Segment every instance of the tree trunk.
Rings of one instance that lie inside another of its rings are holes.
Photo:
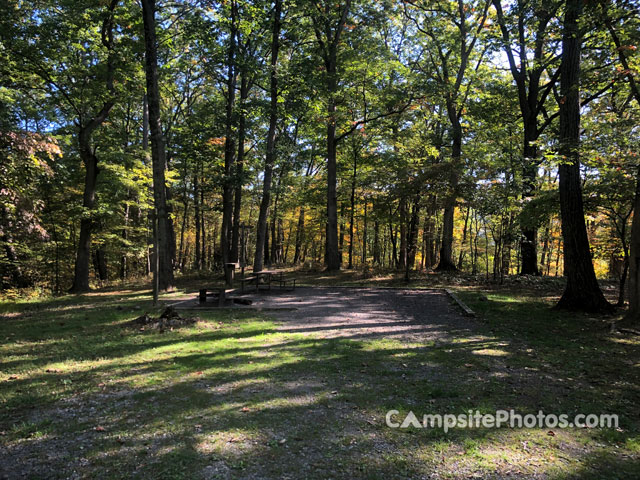
[[[183,214],[180,233],[180,241],[179,245],[177,266],[183,273],[186,256],[185,251],[185,234],[188,227],[188,212],[189,208],[188,197],[185,195],[183,199],[184,204],[183,207]]]
[[[11,281],[12,285],[21,288],[29,286],[31,282],[25,275],[20,265],[17,253],[14,244],[14,240],[11,233],[12,223],[9,219],[9,212],[7,207],[3,205],[1,210],[2,214],[2,223],[0,226],[0,237],[4,246],[5,253],[8,261],[8,266],[11,276]]]
[[[225,123],[224,176],[222,206],[223,214],[220,235],[220,241],[222,257],[222,264],[225,274],[225,279],[229,279],[227,268],[230,261],[230,246],[233,206],[233,196],[234,192],[233,175],[235,157],[234,124],[234,115],[236,91],[236,45],[238,24],[237,13],[237,0],[231,0],[231,13],[229,37],[229,45],[227,55],[227,95]]]
[[[464,247],[467,242],[470,212],[471,207],[468,204],[465,217],[465,221],[463,229],[463,236],[460,249],[457,268],[461,270],[463,266],[464,257],[465,257]]]
[[[373,263],[376,265],[380,265],[381,263],[380,236],[380,224],[378,219],[375,213],[375,202],[374,204],[374,232],[373,255]]]
[[[356,152],[354,151],[353,161],[352,178],[351,186],[350,209],[349,239],[348,264],[348,269],[352,269],[353,267],[354,234],[355,202],[356,181],[357,177],[357,161],[358,157]]]
[[[202,182],[204,179],[204,162],[200,162],[200,172],[201,185],[199,191],[200,200],[199,198],[200,210],[199,217],[201,237],[200,248],[201,248],[200,257],[200,269],[206,269],[210,262],[206,252],[207,250],[207,238],[205,220],[205,212],[204,189]]]
[[[99,172],[98,161],[94,151],[91,147],[91,135],[106,119],[114,103],[114,99],[109,99],[103,105],[98,114],[87,122],[81,124],[78,135],[78,142],[80,157],[86,168],[85,185],[83,196],[83,208],[87,211],[81,221],[79,240],[74,271],[74,279],[70,292],[75,293],[86,292],[90,290],[89,283],[89,271],[91,238],[93,223],[92,215],[95,205],[95,196],[97,177]],[[114,93],[113,79],[115,70],[113,55],[113,13],[119,0],[112,0],[109,6],[109,15],[104,21],[102,27],[102,42],[108,52],[106,79],[106,88],[111,97]]]
[[[407,225],[408,221],[407,208],[407,202],[405,194],[403,194],[400,200],[399,207],[400,224],[399,231],[400,240],[399,247],[399,255],[398,270],[404,270],[407,265]]]
[[[562,43],[560,120],[560,150],[563,160],[559,167],[559,182],[565,266],[567,281],[566,288],[558,304],[558,308],[593,312],[610,311],[611,307],[604,297],[599,287],[594,271],[586,228],[582,195],[579,155],[580,115],[579,83],[580,73],[580,57],[582,37],[578,23],[582,10],[583,0],[567,0]]]
[[[340,269],[340,259],[338,241],[337,184],[337,146],[335,137],[336,135],[336,103],[335,96],[337,93],[337,77],[336,66],[337,62],[336,53],[337,46],[330,46],[329,60],[327,69],[329,98],[327,109],[328,118],[327,131],[327,217],[325,259],[326,266],[329,271],[336,271]]]
[[[448,105],[447,109],[452,125],[452,152],[450,182],[451,193],[446,198],[443,218],[442,231],[442,241],[440,249],[440,258],[438,266],[436,268],[437,271],[453,271],[457,270],[453,257],[454,217],[458,186],[458,170],[461,164],[462,134],[462,129],[457,111],[454,105]]]
[[[149,121],[152,156],[154,200],[157,243],[158,286],[159,290],[169,290],[173,288],[173,265],[171,247],[172,242],[169,233],[172,229],[169,224],[171,220],[167,207],[166,184],[165,179],[166,155],[160,116],[160,95],[158,86],[157,46],[155,26],[155,0],[142,0],[145,44],[145,66],[147,94],[149,109]]]
[[[230,254],[230,261],[234,263],[238,262],[239,256],[239,249],[241,213],[243,186],[244,181],[243,177],[244,173],[244,156],[246,128],[246,115],[244,109],[245,104],[249,91],[249,85],[247,76],[247,72],[243,70],[241,73],[240,100],[240,113],[238,123],[238,142],[236,166],[234,204],[232,234]]]
[[[363,197],[364,201],[364,205],[363,228],[362,251],[362,261],[363,265],[366,265],[367,259],[367,215],[368,211],[367,210],[368,206],[366,197]]]
[[[278,57],[280,42],[280,35],[282,0],[276,0],[275,5],[272,32],[270,81],[270,113],[269,128],[268,132],[263,185],[263,193],[261,202],[257,228],[256,247],[253,270],[255,272],[262,271],[267,239],[267,220],[270,201],[271,186],[273,170],[276,154],[276,129],[278,118],[278,75],[277,71]]]
[[[200,210],[200,200],[199,171],[198,163],[196,163],[194,170],[193,188],[194,204],[194,213],[195,235],[195,250],[194,269],[198,271],[202,269],[201,248],[201,233]]]
[[[98,279],[101,281],[105,281],[108,279],[107,270],[106,256],[103,245],[102,245],[94,251],[94,264]]]
[[[631,231],[630,253],[629,264],[629,307],[626,320],[634,325],[640,323],[640,165],[637,170],[636,183],[636,187],[634,201],[634,210]]]
[[[633,219],[631,225],[631,241],[629,257],[629,310],[627,313],[626,320],[631,323],[636,324],[640,322],[640,167],[638,167],[638,172],[636,178],[636,192],[633,203]]]
[[[538,150],[536,142],[538,138],[537,127],[536,117],[525,121],[524,142],[523,154],[524,158],[523,185],[524,190],[523,197],[526,200],[532,198],[536,187],[536,183],[538,163]],[[537,259],[537,227],[525,224],[521,229],[522,235],[520,245],[521,249],[522,259],[520,275],[540,275]]]
[[[91,237],[94,219],[90,217],[84,216],[81,220],[79,237],[74,274],[74,280],[70,292],[75,293],[87,292],[90,290],[89,281],[89,269],[91,245]],[[85,166],[85,183],[83,197],[83,209],[89,213],[94,209],[96,185],[99,170],[97,157],[92,152],[85,135],[81,132],[80,137],[85,145],[81,146],[80,151],[80,155]]]
[[[305,214],[305,208],[301,206],[299,215],[297,228],[296,233],[296,238],[294,258],[293,262],[297,266],[301,260],[301,251],[304,238]]]

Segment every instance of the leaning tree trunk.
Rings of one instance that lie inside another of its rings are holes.
[[[580,57],[582,37],[578,23],[582,10],[583,0],[567,0],[562,45],[560,121],[560,154],[564,158],[559,168],[559,184],[563,238],[564,242],[565,271],[567,278],[566,288],[557,306],[565,309],[595,312],[611,310],[611,306],[604,297],[599,287],[594,271],[585,221],[582,195],[579,154],[580,118],[579,82],[580,74]]]
[[[281,0],[276,0],[275,5],[272,35],[271,60],[270,87],[270,114],[269,127],[267,139],[267,148],[265,160],[265,167],[263,183],[263,195],[261,201],[257,228],[256,245],[253,272],[262,271],[265,252],[267,248],[264,241],[268,241],[267,236],[267,220],[269,207],[273,169],[276,155],[276,129],[278,117],[278,85],[277,66],[280,41],[280,29],[282,2]]]
[[[167,200],[165,183],[166,154],[161,124],[160,111],[160,95],[158,85],[157,49],[155,17],[155,0],[142,0],[145,44],[145,64],[146,84],[149,114],[150,139],[152,154],[153,188],[154,197],[156,236],[156,249],[158,272],[158,290],[169,290],[173,288],[174,279],[173,274],[172,242],[168,234],[172,229],[169,224],[171,221],[167,207]]]

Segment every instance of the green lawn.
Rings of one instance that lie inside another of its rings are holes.
[[[116,291],[73,297],[0,304],[0,478],[31,478],[254,478],[381,478],[630,478],[640,478],[640,424],[638,415],[640,352],[638,339],[609,334],[604,320],[551,311],[545,298],[489,291],[485,302],[474,288],[463,288],[459,293],[478,314],[473,335],[459,335],[452,342],[419,344],[382,339],[330,339],[279,332],[275,321],[255,312],[187,312],[203,320],[192,327],[163,333],[125,329],[120,325],[150,309],[149,295],[142,291]],[[453,430],[393,430],[384,425],[388,409],[426,413],[463,413],[471,409],[486,412],[513,408],[520,413],[619,413],[621,429],[589,429]]]

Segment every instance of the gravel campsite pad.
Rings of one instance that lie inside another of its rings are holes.
[[[266,310],[268,314],[283,322],[279,330],[292,333],[307,333],[324,338],[394,338],[400,340],[423,341],[448,338],[451,334],[472,328],[472,324],[462,317],[458,307],[451,304],[451,300],[443,290],[390,289],[378,288],[347,288],[301,287],[291,292],[267,294],[251,296],[253,306]]]

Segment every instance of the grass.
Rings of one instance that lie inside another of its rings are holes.
[[[92,295],[0,303],[0,474],[10,478],[129,478],[310,478],[533,478],[640,478],[640,425],[637,412],[640,358],[638,339],[608,334],[604,319],[556,312],[549,308],[551,299],[533,292],[500,290],[466,286],[458,294],[479,314],[472,331],[459,334],[450,342],[411,343],[382,338],[362,339],[328,338],[280,332],[276,321],[254,311],[196,312],[201,319],[195,326],[163,333],[123,329],[121,324],[152,308],[146,291],[139,290],[98,292]],[[619,413],[620,429],[484,429],[443,431],[435,429],[389,429],[383,420],[388,409],[418,413],[464,413],[471,409],[486,412],[512,408],[521,413]]]

